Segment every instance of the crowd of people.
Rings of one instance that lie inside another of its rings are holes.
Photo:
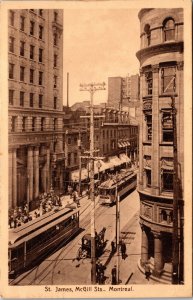
[[[60,197],[54,193],[54,191],[49,192],[51,193],[46,193],[40,194],[39,199],[39,204],[38,208],[34,211],[33,212],[29,212],[29,208],[27,202],[23,207],[21,206],[9,210],[9,218],[8,222],[9,228],[15,228],[20,226],[36,218],[37,218],[46,213],[53,210],[57,211],[62,205],[62,203]]]

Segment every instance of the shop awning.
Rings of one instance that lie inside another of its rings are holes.
[[[131,160],[127,155],[123,153],[124,154],[120,154],[120,158],[123,163],[127,162],[126,163],[132,162],[131,161]]]
[[[168,165],[162,165],[161,168],[163,170],[174,171],[174,168],[172,164],[172,166]]]
[[[79,179],[79,170],[73,170],[75,171],[71,171],[71,180],[74,181],[78,181]],[[86,168],[82,168],[81,171],[81,180],[83,180],[87,178],[88,176],[88,172]]]
[[[122,162],[117,156],[112,156],[114,157],[110,157],[109,162],[110,160],[110,163],[114,166],[118,166],[123,163]]]

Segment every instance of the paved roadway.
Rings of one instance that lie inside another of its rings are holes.
[[[75,238],[68,244],[57,251],[46,259],[38,266],[22,274],[10,283],[16,285],[57,285],[90,284],[90,278],[91,266],[90,259],[86,259],[78,261],[76,258],[78,250],[80,246],[82,236],[87,232],[90,232],[90,200],[86,198],[81,199],[80,218],[80,226],[85,229]],[[120,223],[121,235],[125,240],[127,247],[128,258],[124,261],[120,259],[120,277],[123,285],[127,282],[131,273],[134,273],[137,268],[137,260],[139,259],[140,247],[139,212],[139,197],[137,191],[135,190],[120,202]],[[102,263],[106,265],[106,272],[105,270],[106,279],[105,283],[110,284],[110,278],[111,268],[117,260],[116,253],[110,260],[110,245],[115,236],[115,207],[102,206],[98,204],[98,200],[96,197],[95,222],[96,229],[98,233],[103,227],[106,227],[105,240],[107,240],[105,251],[101,258]],[[135,257],[131,260],[129,266],[132,266],[128,270],[128,259],[134,254]],[[135,245],[133,242],[135,239]]]

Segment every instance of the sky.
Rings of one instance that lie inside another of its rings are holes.
[[[77,102],[90,99],[90,92],[80,92],[79,87],[80,83],[100,82],[106,82],[106,91],[97,91],[94,95],[94,104],[98,104],[107,101],[108,93],[108,77],[115,76],[123,76],[139,73],[139,63],[136,57],[136,53],[139,49],[140,45],[140,25],[138,17],[139,9],[123,9],[85,9],[81,10],[75,9],[68,9],[64,10],[64,26],[63,30],[64,50],[63,58],[64,80],[64,105],[66,105],[67,93],[67,71],[69,74],[69,104],[70,106]]]

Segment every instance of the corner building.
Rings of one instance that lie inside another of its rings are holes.
[[[136,55],[140,62],[140,98],[141,108],[140,125],[139,148],[139,183],[138,190],[140,197],[140,222],[142,233],[142,237],[140,267],[143,267],[147,261],[151,264],[154,276],[164,279],[171,278],[172,268],[172,244],[173,222],[173,194],[174,184],[173,180],[174,168],[174,135],[172,115],[172,96],[175,100],[177,140],[178,178],[181,188],[181,193],[178,194],[178,201],[181,208],[180,211],[179,224],[183,214],[184,164],[184,140],[183,93],[184,86],[183,81],[183,9],[174,8],[176,9],[143,9],[139,12],[141,48]],[[179,246],[182,252],[182,245]]]
[[[51,185],[57,190],[62,190],[63,184],[64,151],[63,134],[62,130],[63,124],[63,97],[62,93],[63,71],[63,10],[23,9],[9,10],[8,31],[8,35],[9,43],[8,47],[9,73],[8,71],[9,105],[8,111],[9,117],[9,208],[14,208],[28,202],[30,209],[36,206],[40,192],[49,192]]]

